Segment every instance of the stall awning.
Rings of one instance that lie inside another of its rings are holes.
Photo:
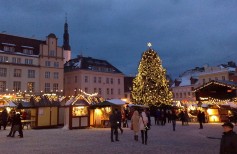
[[[93,105],[90,107],[100,107],[113,106],[117,106],[117,104],[112,103],[108,101],[103,101],[105,102],[101,102]]]
[[[111,99],[109,100],[105,100],[107,101],[114,104],[119,105],[125,105],[126,103],[127,102],[120,99]]]

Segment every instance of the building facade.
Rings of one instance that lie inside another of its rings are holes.
[[[196,103],[196,99],[195,94],[193,91],[198,85],[198,77],[200,73],[204,71],[204,69],[202,68],[196,67],[196,68],[189,70],[185,71],[179,78],[175,79],[174,83],[171,87],[173,94],[173,98],[174,102],[185,104],[187,105],[194,104]]]
[[[77,56],[79,57],[70,60],[64,64],[64,87],[65,95],[68,96],[77,95],[81,93],[94,94],[98,93],[98,96],[107,99],[119,98],[120,99],[124,97],[124,74],[108,62],[104,60],[95,59],[90,57]]]
[[[47,36],[46,40],[40,40],[29,38],[17,36],[6,34],[0,34],[0,94],[16,93],[20,92],[34,94],[38,95],[44,93],[59,92],[63,92],[63,61],[64,57],[62,48],[58,46],[58,42],[55,34],[52,33]]]

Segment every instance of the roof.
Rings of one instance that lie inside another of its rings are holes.
[[[95,104],[91,106],[92,108],[95,107],[103,107],[114,106],[118,106],[115,104],[107,101],[103,101],[105,102],[102,102]]]
[[[69,61],[64,64],[64,71],[66,72],[70,72],[76,70],[87,70],[99,72],[114,73],[122,73],[122,72],[105,60],[102,60],[89,57],[78,56],[77,58],[69,60]]]
[[[22,54],[23,48],[25,48],[29,49],[29,48],[33,50],[33,54],[36,55],[40,54],[39,53],[40,44],[46,44],[46,41],[38,40],[36,39],[23,37],[0,33],[0,50],[3,50],[3,46],[7,45],[10,46],[14,46],[15,50],[15,52],[21,52]]]
[[[237,89],[237,83],[235,82],[229,81],[217,80],[213,80],[211,81],[210,81],[201,86],[194,89],[195,92],[200,90],[208,86],[213,84],[216,85],[227,87],[231,88],[232,89]]]

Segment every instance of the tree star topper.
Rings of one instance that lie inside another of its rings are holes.
[[[147,45],[149,48],[153,45],[149,42],[148,41]]]

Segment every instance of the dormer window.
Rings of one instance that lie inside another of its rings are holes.
[[[3,47],[4,45],[3,50],[9,52],[14,52],[15,50],[15,46],[17,45],[13,44],[7,43],[2,43]]]
[[[33,55],[33,50],[31,49],[23,49],[23,53],[26,54]]]

